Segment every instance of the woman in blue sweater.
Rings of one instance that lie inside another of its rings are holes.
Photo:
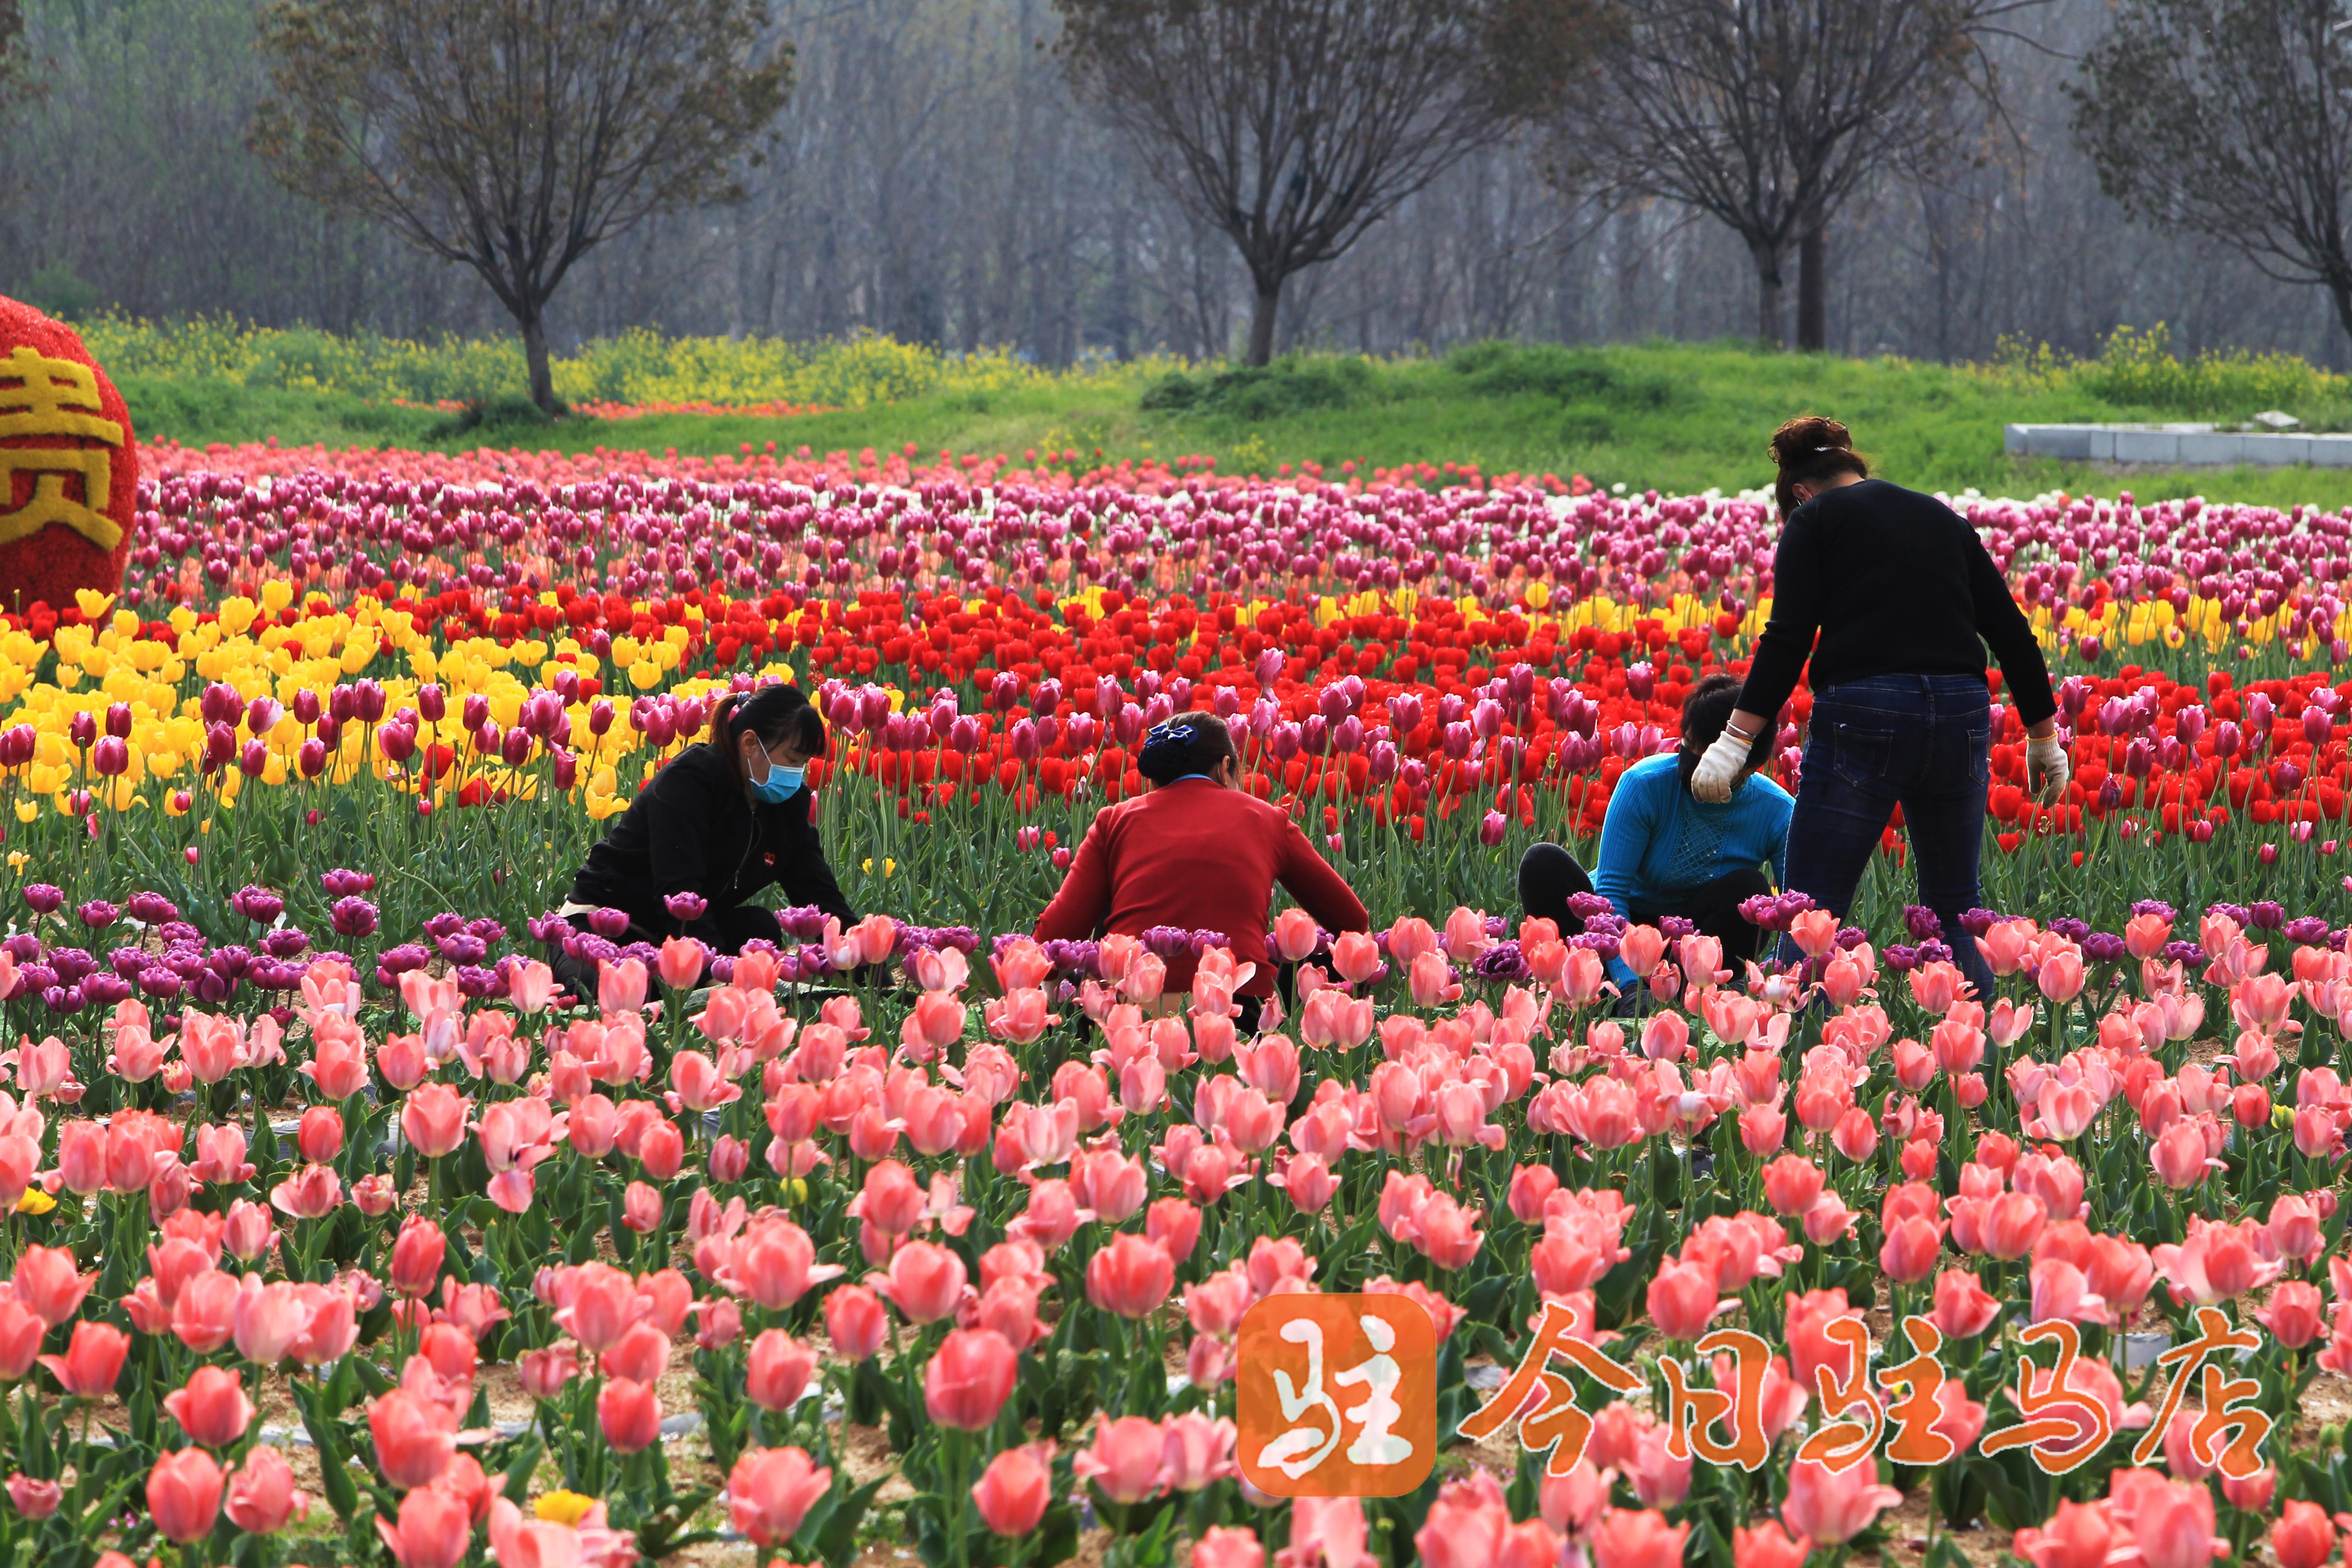
[[[1739,917],[1740,901],[1782,885],[1793,799],[1779,784],[1757,774],[1770,762],[1774,736],[1769,727],[1759,731],[1727,800],[1715,805],[1692,799],[1687,789],[1692,770],[1721,734],[1741,692],[1740,678],[1718,670],[1697,680],[1685,698],[1680,720],[1681,749],[1639,761],[1619,776],[1604,818],[1595,872],[1589,874],[1567,849],[1549,842],[1532,845],[1521,860],[1518,879],[1525,915],[1554,921],[1564,936],[1581,932],[1583,922],[1568,909],[1571,896],[1598,891],[1622,919],[1643,924],[1677,915],[1721,942],[1726,963],[1737,966],[1758,955],[1764,931]],[[1612,961],[1611,976],[1628,991],[1636,979],[1622,962]],[[1769,862],[1773,869],[1769,882],[1759,868]]]

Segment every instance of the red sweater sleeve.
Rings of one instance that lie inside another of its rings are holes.
[[[1109,911],[1112,890],[1108,852],[1106,847],[1115,806],[1100,811],[1077,850],[1062,886],[1038,920],[1032,936],[1038,942],[1091,940]]]
[[[1365,906],[1344,880],[1313,847],[1295,822],[1284,817],[1277,830],[1281,837],[1277,850],[1276,875],[1280,883],[1324,929],[1336,932],[1369,931],[1369,916]]]

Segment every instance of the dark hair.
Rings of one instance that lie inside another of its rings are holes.
[[[1138,772],[1155,784],[1164,784],[1190,775],[1212,773],[1224,760],[1239,755],[1224,720],[1211,712],[1186,712],[1155,726],[1143,739],[1137,756]]]
[[[1684,700],[1680,719],[1681,750],[1678,760],[1685,787],[1702,754],[1719,738],[1736,708],[1744,683],[1741,678],[1721,669],[1706,674],[1692,685]],[[1776,716],[1769,715],[1750,746],[1747,765],[1759,770],[1769,764],[1777,742]]]
[[[1784,520],[1798,507],[1793,489],[1798,483],[1817,484],[1845,472],[1864,479],[1869,477],[1868,462],[1853,450],[1851,433],[1843,424],[1822,416],[1810,416],[1789,420],[1775,431],[1769,449],[1778,468],[1775,497]]]
[[[743,733],[751,733],[764,748],[772,750],[779,743],[789,740],[796,750],[812,758],[824,755],[827,749],[826,729],[819,713],[797,687],[779,682],[763,686],[750,693],[730,693],[719,700],[710,715],[710,735],[740,773],[742,768],[739,742]]]

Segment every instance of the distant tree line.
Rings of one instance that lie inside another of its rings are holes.
[[[1398,352],[1493,335],[1570,340],[1736,334],[1847,352],[1987,358],[2005,335],[2086,352],[2117,324],[2169,321],[2177,342],[2288,348],[2343,365],[2352,315],[2345,211],[2352,61],[2336,0],[0,0],[0,290],[62,310],[236,315],[420,335],[514,325],[533,351],[631,326],[812,337],[870,329],[952,347],[1010,342],[1048,363],[1151,350],[1262,358],[1299,345]]]

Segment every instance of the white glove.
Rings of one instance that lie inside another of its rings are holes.
[[[2050,804],[2063,796],[2071,777],[2070,763],[2063,744],[2054,731],[2049,737],[2029,738],[2027,749],[2028,783],[2038,803]]]
[[[1693,774],[1689,787],[1695,800],[1719,805],[1730,799],[1736,781],[1748,765],[1753,741],[1736,736],[1726,729],[1702,756]]]

